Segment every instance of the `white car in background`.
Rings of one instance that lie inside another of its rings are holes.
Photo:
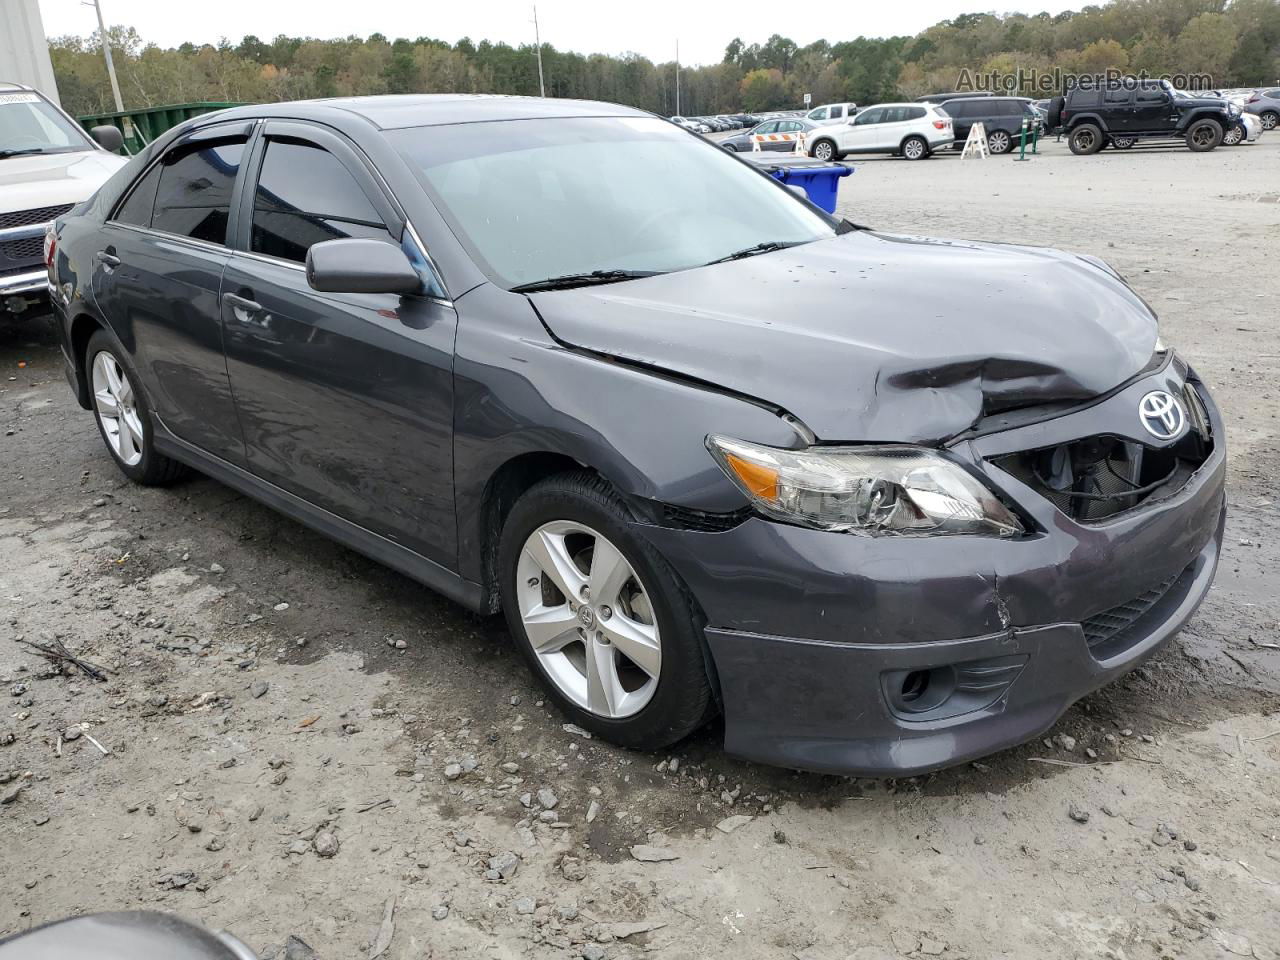
[[[954,131],[951,117],[934,105],[927,103],[888,103],[865,107],[853,120],[841,125],[829,125],[811,134],[808,139],[808,151],[813,158],[826,161],[838,160],[849,154],[883,153],[900,155],[909,160],[918,160],[954,143]]]
[[[44,257],[45,230],[51,222],[94,193],[126,160],[107,151],[121,147],[122,135],[115,127],[95,127],[96,142],[68,115],[34,89],[20,84],[0,82],[0,316],[15,315],[43,306],[47,296],[47,273]]]
[[[804,117],[817,125],[824,125],[846,123],[858,113],[858,104],[851,102],[845,102],[821,105],[811,110]]]
[[[694,132],[703,134],[712,132],[711,127],[706,123],[693,119],[677,116],[668,118],[674,123]]]

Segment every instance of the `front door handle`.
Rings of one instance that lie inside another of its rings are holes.
[[[224,301],[230,306],[246,312],[258,312],[262,310],[261,305],[256,302],[232,293],[225,293],[223,296]]]
[[[101,250],[96,253],[96,260],[108,268],[118,267],[121,263],[120,258],[105,250]]]

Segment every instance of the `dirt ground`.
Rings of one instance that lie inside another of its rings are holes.
[[[1280,133],[1258,144],[1207,153],[1142,148],[1079,159],[1051,141],[1037,160],[862,160],[842,186],[842,214],[889,231],[1053,245],[1108,258],[1161,315],[1165,339],[1191,358],[1223,407],[1230,432],[1230,520],[1219,580],[1196,619],[1164,653],[1127,679],[1077,704],[1044,741],[925,778],[884,782],[813,776],[746,764],[724,756],[714,727],[664,756],[637,755],[573,733],[541,699],[499,620],[483,620],[207,479],[195,477],[169,489],[141,489],[124,481],[66,387],[53,334],[42,322],[0,326],[0,687],[8,706],[0,720],[0,935],[76,912],[124,908],[171,910],[235,932],[267,957],[309,958],[296,936],[323,958],[691,958],[1148,958],[1280,956],[1280,463],[1276,419],[1280,406]],[[50,671],[20,640],[56,639],[112,672],[105,683]],[[659,848],[663,861],[636,861],[635,846]]]

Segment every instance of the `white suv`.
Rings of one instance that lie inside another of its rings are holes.
[[[68,115],[32,88],[17,84],[0,82],[0,315],[19,314],[40,305],[47,294],[47,274],[44,259],[45,229],[52,221],[92,195],[102,183],[127,162],[98,144]],[[119,148],[122,136],[116,128],[97,128],[93,131],[106,147]]]
[[[853,153],[879,153],[900,154],[908,160],[924,159],[936,150],[950,145],[955,139],[951,117],[934,105],[925,103],[889,103],[865,107],[850,123],[823,127],[809,135],[808,146],[810,155],[821,160],[836,160]]]

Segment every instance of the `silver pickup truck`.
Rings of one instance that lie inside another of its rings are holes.
[[[114,127],[96,127],[91,138],[71,117],[37,91],[24,85],[0,81],[0,318],[42,309],[47,297],[47,273],[44,258],[44,230],[53,220],[93,194],[127,159],[110,153],[121,146],[121,132]]]

